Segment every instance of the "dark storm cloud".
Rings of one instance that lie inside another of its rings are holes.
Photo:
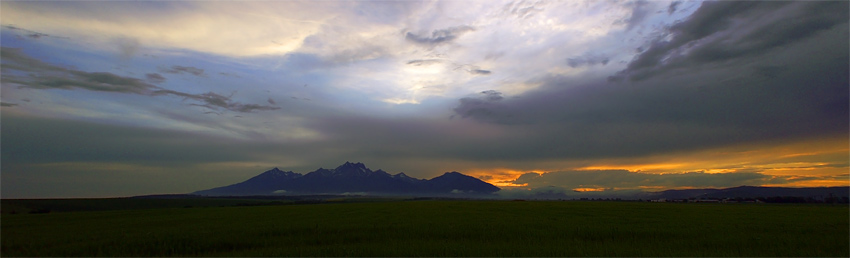
[[[747,58],[763,54],[768,51],[814,36],[839,24],[846,24],[848,20],[847,2],[835,1],[812,2],[760,1],[720,1],[716,2],[706,2],[687,20],[676,24],[670,27],[668,33],[672,37],[669,41],[659,38],[647,49],[628,64],[627,68],[612,79],[627,78],[634,80],[642,80],[674,70],[696,69],[704,65],[729,62],[742,58]]]
[[[311,144],[310,148],[324,154],[320,157],[309,157],[310,159],[333,160],[345,159],[362,161],[368,164],[375,162],[383,166],[394,164],[405,172],[413,170],[417,173],[435,176],[442,172],[461,169],[456,166],[446,167],[446,164],[462,161],[514,161],[518,159],[528,160],[531,158],[512,147],[520,147],[524,138],[497,131],[492,131],[485,126],[479,126],[455,119],[396,118],[376,118],[348,115],[338,110],[338,114],[312,119],[306,126],[322,135],[322,141]],[[442,167],[436,170],[425,169],[432,167]]]
[[[626,22],[626,32],[631,30],[645,20],[652,11],[652,7],[650,3],[646,1],[642,0],[638,0],[638,1],[626,3],[632,9],[630,17],[618,22]]]
[[[2,69],[4,73],[8,75],[11,70],[15,70],[27,72],[28,71],[62,72],[67,72],[68,69],[46,63],[30,57],[22,52],[22,50],[17,48],[0,47],[0,63],[0,69]]]
[[[30,30],[17,27],[13,25],[3,25],[2,27],[23,33],[26,37],[34,39],[39,39],[43,37],[49,37],[63,39],[69,39],[66,37],[61,37],[48,34]]]
[[[454,113],[462,118],[473,118],[477,120],[493,122],[508,121],[510,120],[510,115],[500,109],[500,101],[505,98],[502,97],[502,93],[494,90],[481,91],[477,96],[464,97],[459,100],[459,105],[453,109]]]
[[[574,87],[568,79],[550,80],[543,90],[500,100],[489,100],[484,96],[461,98],[454,112],[458,116],[484,123],[506,125],[505,129],[513,133],[491,149],[484,148],[467,156],[496,157],[503,159],[540,159],[561,158],[628,157],[696,149],[733,144],[790,138],[798,138],[845,133],[848,127],[847,92],[846,62],[797,71],[772,78],[748,77],[725,81],[716,80],[740,72],[731,69],[661,82],[651,80],[630,85],[601,83]]]
[[[21,87],[39,89],[82,89],[94,91],[140,94],[144,94],[157,87],[138,79],[120,76],[106,72],[85,72],[52,65],[30,57],[24,54],[18,49],[3,47],[0,51],[0,55],[3,59],[1,66],[4,74],[1,82],[19,85]]]
[[[483,91],[479,94],[482,94],[484,99],[488,101],[498,101],[503,99],[502,94],[503,93],[493,90],[486,90],[488,91]]]
[[[166,81],[166,78],[161,75],[157,73],[149,73],[145,75],[146,79],[146,80],[152,83],[161,83]]]
[[[114,162],[155,165],[170,165],[177,166],[208,162],[249,161],[259,153],[274,149],[268,144],[224,138],[192,132],[101,124],[81,121],[47,118],[28,117],[7,113],[3,113],[2,140],[4,149],[2,155],[4,173],[6,166],[70,162]]]
[[[267,100],[268,103],[274,105],[276,104],[276,100],[275,102],[270,96]]]
[[[462,64],[454,63],[452,64],[456,67],[452,70],[461,70],[465,71],[470,74],[475,75],[488,75],[492,73],[491,71],[482,69],[479,67],[475,65],[467,64]]]
[[[1,102],[0,101],[0,106],[5,107],[13,107],[19,105],[14,103]]]
[[[460,154],[471,158],[521,160],[632,157],[783,139],[803,139],[846,134],[850,118],[848,111],[849,79],[847,9],[847,2],[707,2],[694,16],[673,27],[677,33],[670,42],[654,46],[630,63],[625,73],[643,73],[649,71],[653,75],[625,83],[610,83],[602,81],[579,81],[574,78],[555,76],[538,79],[531,83],[543,83],[540,88],[511,98],[489,99],[487,94],[459,99],[454,111],[455,116],[497,126],[510,134],[474,153]],[[706,55],[706,51],[721,46],[731,48],[716,56]],[[746,32],[732,29],[731,24],[750,26]],[[690,47],[690,51],[679,52],[669,44]],[[729,45],[721,37],[739,43],[735,46]],[[769,15],[772,22],[758,22]],[[772,21],[790,21],[777,26]],[[727,11],[735,19],[724,16]],[[804,31],[800,28],[809,28],[815,31]]]
[[[364,162],[373,169],[384,169],[393,173],[404,172],[417,177],[433,177],[450,170],[433,169],[441,164],[432,160],[418,163],[410,163],[410,157],[419,157],[418,153],[432,155],[443,149],[451,150],[453,144],[445,141],[445,128],[430,121],[416,121],[378,120],[346,115],[338,111],[334,113],[343,115],[313,121],[327,139],[317,140],[293,138],[283,142],[260,137],[234,138],[206,134],[202,131],[175,130],[104,124],[95,122],[33,117],[4,111],[0,140],[4,148],[0,156],[4,180],[16,176],[37,174],[52,178],[79,171],[74,178],[99,178],[85,169],[87,165],[97,166],[110,175],[131,175],[142,172],[148,178],[153,172],[172,181],[181,176],[182,188],[186,192],[218,186],[246,179],[274,166],[303,173],[322,167],[334,167],[349,159]],[[205,119],[200,116],[190,114],[188,119]],[[43,179],[30,185],[44,185]],[[116,182],[124,182],[129,177],[122,177]],[[298,160],[299,164],[293,164],[287,160]],[[178,116],[175,120],[188,120]],[[208,171],[218,169],[218,174]],[[233,176],[240,173],[246,177]],[[237,164],[237,169],[228,164]],[[230,179],[221,179],[227,174]]]
[[[136,78],[121,76],[106,72],[85,72],[52,65],[30,57],[24,54],[18,49],[4,48],[0,52],[3,62],[1,66],[4,73],[2,82],[25,88],[40,89],[59,89],[70,90],[79,89],[106,92],[134,94],[150,96],[172,95],[201,102],[203,104],[192,104],[216,110],[220,108],[236,112],[248,113],[259,110],[276,110],[280,108],[255,104],[243,104],[232,100],[230,96],[225,96],[211,92],[200,94],[187,93],[161,88]],[[163,77],[155,73],[146,75],[147,79],[155,81]]]
[[[232,95],[228,96],[221,95],[213,92],[209,92],[200,94],[192,94],[169,90],[162,89],[151,92],[152,96],[163,95],[172,95],[182,97],[186,100],[189,99],[204,103],[202,104],[191,104],[193,105],[207,108],[215,110],[223,109],[236,112],[245,113],[250,113],[254,111],[275,110],[281,109],[279,107],[275,107],[255,104],[244,104],[232,101]]]
[[[43,169],[42,164],[83,163],[115,163],[145,166],[158,166],[174,168],[191,167],[199,164],[269,162],[284,162],[289,159],[300,160],[302,168],[289,168],[299,172],[309,172],[321,166],[335,166],[347,160],[356,160],[371,165],[373,169],[395,167],[392,172],[418,172],[418,177],[435,176],[447,171],[429,169],[436,164],[408,163],[410,158],[452,155],[441,151],[457,149],[454,142],[467,142],[473,145],[476,132],[463,132],[439,122],[411,119],[373,119],[348,115],[339,110],[310,121],[310,125],[322,135],[322,140],[292,138],[284,142],[271,141],[264,137],[247,137],[233,138],[207,134],[203,132],[149,128],[50,118],[29,117],[14,113],[3,113],[2,134],[2,171],[21,173],[30,169]],[[230,130],[226,128],[218,128],[221,124],[207,120],[210,124],[195,121],[205,119],[196,115],[173,113],[167,117],[181,121],[186,121],[212,128]],[[244,128],[236,128],[238,134],[248,135]],[[260,173],[263,169],[258,167],[255,171],[244,171]],[[412,169],[411,164],[418,164]],[[128,171],[114,171],[120,173]]]
[[[280,109],[279,107],[265,106],[267,105],[252,104],[230,103],[227,107],[228,110],[245,113],[250,113],[254,111],[261,111],[276,110]]]
[[[438,59],[418,59],[416,60],[411,60],[406,63],[407,65],[420,66],[424,66],[441,63],[442,61]]]
[[[696,187],[715,188],[732,187],[744,185],[757,185],[786,183],[787,179],[783,177],[775,177],[753,172],[721,173],[690,172],[673,174],[654,174],[631,172],[624,170],[583,170],[579,171],[571,171],[549,172],[540,174],[532,172],[521,175],[512,184],[527,184],[527,187],[534,188],[551,186],[562,187],[567,189],[580,188],[638,188],[643,186],[654,187]]]
[[[160,72],[166,73],[177,74],[181,74],[186,73],[191,74],[196,76],[200,76],[204,75],[204,70],[199,68],[188,66],[182,66],[176,65],[169,68],[164,68],[160,67]]]
[[[85,72],[72,70],[68,72],[73,76],[69,78],[61,77],[47,77],[37,81],[29,86],[33,88],[38,88],[42,87],[47,88],[67,89],[78,88],[95,91],[99,91],[129,93],[142,94],[147,92],[151,89],[155,87],[140,80],[135,78],[125,77],[105,72]]]
[[[4,72],[2,82],[16,84],[21,87],[39,89],[79,89],[123,93],[144,94],[157,87],[138,79],[120,76],[106,72],[85,72],[52,65],[30,57],[25,54],[19,49],[3,47],[0,51],[0,57],[4,58],[1,66]]]
[[[667,10],[668,14],[672,14],[677,11],[677,10],[679,6],[683,2],[679,1],[673,1],[675,2],[671,2]]]
[[[430,35],[415,34],[411,32],[407,32],[404,37],[408,40],[421,45],[430,46],[434,46],[453,41],[458,37],[468,32],[476,30],[473,27],[464,25],[460,26],[437,30],[432,31]]]
[[[584,55],[573,57],[567,59],[567,65],[574,68],[586,66],[602,65],[606,65],[610,62],[610,58],[604,56],[592,54],[584,54]]]

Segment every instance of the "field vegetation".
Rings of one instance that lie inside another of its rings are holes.
[[[180,203],[178,207],[89,211],[7,214],[7,205],[25,205],[4,200],[2,225],[2,256],[818,256],[850,257],[850,209],[846,206],[783,204],[691,204],[616,202],[545,201],[471,201],[449,200],[345,202],[295,205],[224,206],[211,203],[192,205]],[[254,204],[280,204],[266,202]]]

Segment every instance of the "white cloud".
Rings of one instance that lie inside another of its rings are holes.
[[[333,17],[330,8],[344,8],[345,2],[305,3],[288,1],[274,2],[159,2],[155,4],[135,2],[85,2],[51,3],[3,2],[3,23],[41,32],[69,37],[74,40],[82,40],[96,49],[109,49],[117,43],[122,54],[127,52],[124,42],[134,41],[146,47],[182,49],[228,56],[254,56],[286,53],[299,48],[304,38],[316,32],[325,21]]]
[[[293,53],[314,55],[322,61],[313,65],[334,83],[330,87],[359,91],[375,100],[390,103],[420,103],[427,98],[455,98],[476,92],[493,89],[510,94],[519,94],[537,87],[528,79],[555,74],[566,76],[580,76],[596,69],[614,69],[615,63],[606,67],[569,67],[567,59],[589,52],[617,55],[617,51],[633,51],[635,42],[623,44],[622,34],[627,24],[615,22],[632,16],[633,7],[627,4],[604,2],[503,2],[453,1],[421,2],[296,2],[290,1],[250,2],[79,2],[59,3],[3,2],[3,23],[45,33],[68,37],[98,52],[109,48],[124,59],[141,51],[184,50],[230,57],[281,57]],[[410,66],[407,61],[439,58],[440,65]]]

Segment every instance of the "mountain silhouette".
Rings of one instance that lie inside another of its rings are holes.
[[[204,195],[263,195],[270,194],[277,190],[291,186],[294,179],[302,177],[302,174],[291,172],[293,171],[282,171],[277,168],[273,168],[273,169],[266,171],[245,181],[227,186],[219,187],[201,191],[194,192],[193,194]]]
[[[402,173],[392,175],[382,170],[372,171],[362,163],[355,163],[348,162],[333,169],[321,168],[303,175],[289,171],[282,171],[276,168],[264,172],[243,182],[221,187],[198,191],[191,194],[211,196],[224,196],[290,194],[304,195],[309,194],[374,194],[397,195],[443,195],[470,194],[474,195],[489,194],[500,190],[499,188],[475,178],[456,172],[448,172],[440,176],[427,180],[410,177]]]
[[[798,188],[776,187],[742,186],[722,189],[695,189],[673,190],[666,190],[655,194],[655,198],[677,199],[700,198],[713,198],[717,199],[728,198],[748,198],[771,197],[793,196],[794,197],[817,197],[821,198],[830,196],[841,197],[850,197],[850,187],[818,187]]]

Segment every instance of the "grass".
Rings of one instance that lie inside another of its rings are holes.
[[[287,200],[240,199],[232,198],[199,198],[150,199],[142,198],[114,198],[92,199],[80,198],[82,199],[8,199],[0,200],[2,204],[2,214],[53,212],[88,211],[123,210],[140,209],[171,208],[210,207],[271,205],[291,203],[295,201]]]
[[[847,206],[802,205],[689,204],[606,202],[419,201],[378,202],[236,207],[179,208],[2,215],[2,256],[9,256],[819,256],[850,257],[850,211]]]

